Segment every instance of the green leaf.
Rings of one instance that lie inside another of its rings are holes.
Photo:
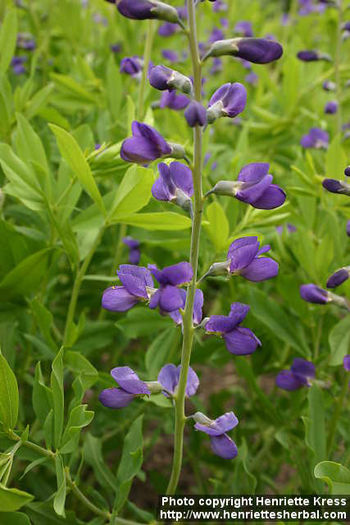
[[[235,462],[235,467],[234,472],[232,478],[232,484],[230,488],[234,494],[255,494],[255,490],[257,485],[257,480],[255,476],[250,472],[248,464],[248,449],[247,444],[245,440],[243,440],[238,449],[238,456]]]
[[[19,295],[23,295],[27,296],[38,288],[41,282],[43,277],[47,272],[48,257],[51,251],[50,249],[44,249],[24,259],[13,269],[6,275],[0,283],[0,289],[3,300],[6,298],[8,299]]]
[[[51,332],[51,328],[53,324],[53,317],[51,312],[36,298],[30,303],[33,314],[41,332],[49,346],[56,352],[57,346],[52,337]]]
[[[88,163],[81,150],[77,142],[73,136],[63,129],[53,124],[50,124],[50,128],[56,137],[59,149],[62,155],[84,188],[99,207],[102,212],[105,213],[105,209],[101,195],[99,191]]]
[[[224,210],[218,201],[215,201],[209,205],[206,210],[206,216],[208,223],[205,228],[217,252],[224,250],[227,246],[228,239],[229,233],[229,224]]]
[[[323,391],[314,383],[308,391],[308,401],[309,405],[308,418],[304,418],[304,422],[306,427],[306,434],[305,438],[307,444],[314,453],[316,462],[322,461],[326,456],[326,437],[325,414]]]
[[[7,525],[31,525],[31,523],[28,517],[28,516],[23,513],[17,512],[5,513],[7,512],[0,512],[0,524],[1,522]]]
[[[17,381],[15,375],[0,350],[0,420],[3,424],[5,428],[9,428],[11,429],[15,428],[17,422],[18,416],[19,395]],[[2,509],[1,504],[0,509]]]
[[[339,178],[343,172],[344,168],[347,164],[347,157],[342,146],[342,137],[339,133],[332,141],[327,151],[326,158],[326,176],[330,178]]]
[[[2,512],[12,512],[16,511],[31,501],[34,497],[30,494],[14,488],[8,488],[0,484],[0,508]]]
[[[69,419],[62,438],[62,442],[60,450],[63,454],[71,453],[77,449],[79,441],[80,434],[82,429],[90,424],[94,416],[94,412],[86,410],[87,405],[80,405],[72,409],[69,415]]]
[[[147,350],[145,357],[145,363],[148,377],[155,377],[162,366],[171,361],[171,356],[175,354],[176,356],[176,348],[178,341],[178,331],[176,327],[172,326],[158,335]]]
[[[52,407],[52,393],[49,387],[46,386],[44,380],[41,369],[41,364],[42,363],[38,362],[35,369],[35,373],[33,386],[32,397],[32,402],[35,414],[39,421],[40,421],[43,425]]]
[[[86,462],[93,468],[96,478],[100,485],[106,488],[111,489],[114,494],[116,487],[116,478],[110,471],[105,463],[103,459],[102,452],[102,445],[100,439],[95,438],[92,434],[88,433],[85,437],[84,442],[84,457]]]
[[[63,348],[61,348],[52,364],[51,384],[53,408],[54,428],[54,444],[57,449],[60,445],[63,430],[64,418],[64,399],[63,376]]]
[[[55,512],[60,516],[65,517],[65,504],[67,488],[66,485],[66,478],[64,469],[64,465],[62,456],[58,455],[55,461],[56,470],[57,486],[57,491],[54,498],[53,505]]]
[[[119,218],[118,222],[133,226],[137,226],[151,231],[156,230],[173,231],[186,229],[191,227],[192,222],[189,218],[183,215],[172,212],[163,212],[159,213],[143,213],[133,214]]]
[[[94,366],[80,353],[76,351],[66,351],[65,356],[65,362],[70,369],[77,375],[80,375],[82,380],[83,386],[85,390],[91,387],[97,381],[99,376],[98,372]]]
[[[348,315],[345,317],[334,326],[329,335],[329,342],[331,353],[329,364],[333,366],[337,366],[342,364],[344,356],[348,354],[349,347],[350,343],[350,316]]]
[[[22,114],[16,114],[18,125],[16,133],[16,144],[17,152],[22,159],[26,159],[26,161],[32,161],[38,164],[44,172],[48,173],[49,169],[44,148],[40,138]]]
[[[158,313],[154,310],[143,308],[135,308],[128,311],[126,315],[121,320],[116,323],[116,326],[124,333],[127,338],[133,339],[142,336],[152,335],[158,331],[159,331],[173,325],[173,321],[168,317],[160,317]]]
[[[114,58],[111,54],[107,62],[106,80],[106,84],[107,98],[111,114],[114,120],[118,121],[120,117],[121,96],[122,92],[121,77],[115,62]]]
[[[117,494],[114,506],[114,510],[119,511],[126,501],[131,487],[133,478],[138,474],[142,466],[143,460],[143,445],[142,428],[143,416],[141,415],[131,425],[124,442],[122,455],[117,474]]]
[[[149,202],[151,195],[151,188],[154,181],[152,169],[143,168],[138,166],[132,166],[127,171],[116,193],[110,216],[110,222],[118,222],[118,219],[123,216],[133,214],[141,209]]]
[[[315,466],[314,473],[315,477],[324,481],[329,486],[330,494],[337,495],[337,494],[344,495],[350,495],[350,470],[345,467],[339,463],[331,461],[322,461]]]
[[[6,72],[10,64],[16,48],[17,32],[17,17],[15,9],[9,9],[6,14],[1,27],[0,38],[0,70],[1,74]]]

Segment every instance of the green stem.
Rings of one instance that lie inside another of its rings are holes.
[[[154,33],[154,21],[149,19],[146,39],[143,61],[143,67],[141,81],[139,91],[138,99],[137,116],[138,120],[142,120],[144,115],[144,108],[145,90],[147,82],[148,71],[151,55]]]
[[[342,0],[338,0],[338,23],[337,28],[335,66],[335,71],[336,93],[338,105],[337,116],[337,132],[341,134],[342,128],[342,123],[341,100],[341,72],[340,68],[341,64],[341,59],[342,37],[342,28],[341,30],[343,14],[342,7]]]
[[[66,466],[65,471],[67,483],[76,497],[89,509],[96,515],[103,517],[106,521],[110,521],[111,517],[111,513],[107,511],[101,509],[94,505],[80,490],[74,481],[72,480],[68,466],[67,468]]]
[[[106,227],[105,223],[100,229],[93,244],[90,249],[83,263],[77,272],[73,287],[73,288],[67,315],[65,328],[63,340],[63,345],[67,345],[74,320],[78,297],[80,291],[81,285],[93,256],[100,242]]]
[[[177,393],[175,397],[175,423],[174,450],[172,472],[166,494],[174,494],[177,488],[182,466],[184,429],[186,420],[185,413],[185,397],[188,373],[190,362],[194,336],[193,319],[193,311],[197,277],[203,204],[202,181],[202,129],[197,126],[194,130],[194,149],[193,174],[194,194],[193,217],[191,241],[190,263],[193,270],[193,278],[188,288],[183,323],[183,340],[181,362],[181,371]],[[188,35],[193,69],[194,94],[197,101],[201,101],[201,64],[198,49],[195,6],[195,0],[188,0],[188,7],[189,29]]]
[[[345,374],[343,385],[331,420],[329,425],[330,431],[328,441],[328,457],[330,457],[333,449],[336,432],[338,423],[343,407],[346,395],[348,391],[349,387],[349,375]]]

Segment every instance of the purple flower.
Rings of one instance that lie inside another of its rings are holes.
[[[174,110],[182,110],[187,107],[190,102],[190,100],[186,95],[182,94],[177,94],[175,90],[171,91],[163,91],[160,102],[160,108],[164,108],[167,107]]]
[[[223,66],[222,59],[218,58],[220,57],[215,57],[213,60],[212,65],[210,69],[210,74],[214,75],[219,73],[223,70]]]
[[[326,113],[324,114],[336,114],[338,110],[338,102],[336,101],[329,101],[325,106],[324,112]]]
[[[183,297],[178,287],[178,286],[189,283],[193,277],[193,271],[191,265],[187,262],[183,262],[164,268],[163,270],[159,270],[155,265],[149,265],[149,268],[153,275],[159,283],[161,287],[152,295],[149,306],[152,310],[159,306],[160,311],[168,313],[182,308],[183,304]]]
[[[172,148],[154,128],[140,122],[134,121],[132,124],[132,137],[128,138],[123,142],[120,155],[123,160],[135,163],[146,164],[157,159],[171,154]]]
[[[347,220],[346,228],[346,232],[347,236],[349,236],[350,238],[350,219],[348,222]]]
[[[329,134],[325,131],[319,128],[311,128],[308,134],[303,136],[300,142],[301,146],[306,149],[312,148],[321,149],[327,149],[329,144]]]
[[[345,168],[344,173],[347,177],[350,177],[350,166],[349,166]]]
[[[120,72],[123,73],[127,74],[133,77],[134,78],[139,78],[141,75],[143,67],[143,60],[141,59],[137,56],[132,56],[134,57],[126,57],[121,60],[120,67]]]
[[[143,395],[150,395],[151,393],[147,386],[147,384],[140,380],[136,373],[130,368],[126,366],[121,367],[117,367],[111,370],[111,374],[113,378],[118,384],[120,388],[109,388],[102,391],[99,397],[99,399],[104,406],[108,408],[118,409],[126,407],[135,397]]]
[[[121,52],[122,48],[122,44],[118,43],[115,43],[110,45],[110,49],[113,53],[117,54],[117,53]]]
[[[128,310],[135,306],[140,301],[148,301],[150,297],[150,292],[153,288],[154,285],[151,273],[147,268],[130,265],[121,265],[117,274],[123,286],[113,286],[106,289],[103,294],[102,301],[102,307],[109,311],[118,312],[123,312]]]
[[[318,52],[320,51],[310,50],[304,50],[297,53],[297,58],[302,61],[307,62],[321,61],[322,60],[327,61],[331,61],[331,60],[330,56],[324,53]]]
[[[241,303],[232,303],[229,316],[217,315],[211,316],[205,325],[206,333],[219,335],[223,337],[225,341],[226,347],[230,353],[237,355],[246,355],[251,354],[261,345],[260,341],[250,329],[240,326],[240,325],[247,315],[250,308],[249,306]]]
[[[322,182],[323,187],[328,191],[332,193],[342,194],[350,196],[350,186],[348,183],[335,179],[325,178]]]
[[[178,89],[184,92],[184,93],[191,94],[192,90],[192,83],[189,78],[174,70],[166,67],[162,65],[159,65],[152,68],[149,75],[149,81],[152,86],[156,89],[163,91],[167,90]]]
[[[206,433],[210,438],[212,451],[217,455],[225,459],[233,459],[238,455],[237,447],[233,440],[226,433],[236,427],[238,423],[238,419],[233,412],[228,412],[221,416],[215,420],[211,420],[202,414],[198,412],[193,417],[196,422],[195,427],[196,430]]]
[[[239,83],[227,83],[222,86],[214,93],[209,102],[207,116],[210,123],[216,119],[223,116],[233,118],[243,112],[245,108],[247,100],[247,92],[244,86]]]
[[[238,177],[238,181],[219,181],[206,195],[212,194],[225,195],[234,197],[243,202],[250,204],[254,207],[260,209],[273,209],[279,207],[285,202],[286,196],[285,192],[278,186],[272,183],[273,177],[268,173],[270,164],[264,163],[251,163],[242,168]]]
[[[343,360],[343,364],[345,371],[350,372],[350,355],[346,355]]]
[[[138,265],[140,260],[140,245],[139,241],[128,236],[123,239],[123,243],[127,246],[128,246],[130,250],[129,253],[129,263],[132,265]]]
[[[152,194],[155,199],[162,201],[170,201],[181,206],[185,203],[189,201],[193,194],[193,185],[192,172],[190,168],[183,164],[175,161],[169,164],[161,163],[158,165],[159,175],[152,188]]]
[[[207,111],[199,102],[195,101],[191,101],[187,107],[184,113],[187,123],[191,127],[197,127],[195,126],[204,127],[207,122]]]
[[[335,288],[339,286],[347,280],[348,280],[350,275],[349,273],[350,267],[344,267],[338,270],[330,276],[327,282],[327,288]]]
[[[201,323],[203,315],[202,310],[204,302],[204,298],[202,290],[196,289],[195,293],[193,313],[193,321],[194,325],[198,325]],[[180,309],[174,311],[169,313],[170,316],[174,321],[177,325],[181,325],[183,323],[183,319],[181,314]],[[183,289],[179,290],[183,300],[183,303],[181,309],[183,310],[185,307],[187,292]]]
[[[295,358],[292,365],[290,370],[283,370],[277,375],[276,379],[276,383],[278,387],[289,391],[293,391],[298,389],[304,386],[311,386],[310,379],[313,379],[315,376],[315,367],[313,363],[309,361],[305,360],[301,358]]]
[[[29,51],[33,51],[36,47],[36,43],[34,39],[31,35],[23,33],[18,33],[17,36],[17,40],[16,44],[17,48],[23,49]]]
[[[213,10],[214,12],[227,11],[228,7],[226,3],[222,0],[214,0],[214,2],[213,6]],[[209,0],[212,1],[213,1],[213,0]]]
[[[163,392],[168,398],[168,392],[174,395],[176,392],[180,377],[181,369],[181,365],[177,366],[177,367],[173,364],[168,364],[163,366],[159,373],[158,378],[158,382],[165,388],[167,392]],[[189,366],[187,381],[186,390],[186,396],[189,397],[193,396],[196,392],[199,386],[199,379],[195,371]]]
[[[314,284],[305,284],[300,287],[300,294],[303,299],[308,302],[316,304],[327,304],[330,300],[328,292]]]
[[[313,0],[299,0],[300,10],[299,8],[299,13],[301,16],[305,16],[314,13],[321,13],[325,10],[327,2],[319,2],[315,4]]]
[[[154,18],[168,21],[176,24],[179,20],[178,12],[175,8],[165,3],[155,0],[116,0],[116,4],[117,8],[122,15],[128,18],[139,20],[150,19]]]
[[[229,269],[230,273],[234,275],[240,275],[246,279],[254,282],[258,282],[273,278],[277,276],[279,268],[278,263],[269,257],[260,257],[260,255],[264,254],[270,250],[270,246],[268,245],[261,247],[257,237],[244,237],[236,240],[231,244],[227,254],[227,258],[230,264]]]
[[[216,57],[226,55],[230,55],[247,60],[247,61],[259,64],[265,64],[279,59],[283,53],[283,48],[279,43],[267,39],[246,37],[224,40],[220,40],[213,43],[203,59],[204,60],[210,57]]]
[[[239,21],[235,26],[234,31],[239,34],[245,37],[252,37],[253,35],[252,25],[251,22],[245,21]]]
[[[252,71],[246,75],[245,80],[248,83],[254,86],[257,85],[258,81],[258,75]]]
[[[224,39],[224,34],[222,30],[218,28],[214,28],[211,33],[208,40],[209,43],[213,43],[219,40],[220,40]]]

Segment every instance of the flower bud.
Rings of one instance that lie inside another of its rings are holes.
[[[182,145],[174,143],[170,143],[171,142],[168,143],[171,149],[171,152],[167,156],[172,158],[179,159],[183,159],[186,157],[186,153],[184,148]]]
[[[261,38],[232,38],[234,39],[222,40],[214,42],[203,59],[204,60],[210,57],[216,57],[226,55],[230,55],[238,57],[254,63],[261,64],[269,63],[278,59],[283,55],[283,47],[277,42]]]
[[[243,183],[240,181],[219,181],[210,191],[206,193],[206,196],[213,194],[229,196],[235,196],[237,192],[242,185]]]
[[[313,50],[302,50],[304,51],[300,51],[297,55],[297,58],[302,61],[307,62],[321,61],[321,60],[325,61],[330,62],[332,61],[331,57],[328,54]]]
[[[326,114],[336,114],[338,110],[338,102],[336,101],[329,101],[325,106],[325,110],[324,110]]]
[[[324,179],[322,183],[324,188],[328,191],[332,193],[342,194],[350,196],[350,186],[349,184],[339,180],[326,178],[327,179]]]
[[[327,288],[335,288],[339,286],[347,280],[349,279],[350,273],[350,267],[344,267],[338,270],[330,276],[327,282]]]
[[[191,80],[187,77],[176,71],[162,65],[159,65],[152,68],[149,75],[149,80],[151,85],[156,89],[163,91],[168,90],[177,89],[187,94],[192,94],[193,88]]]
[[[322,86],[325,91],[335,91],[336,89],[336,84],[334,82],[330,81],[325,81]]]
[[[180,21],[177,10],[172,6],[156,0],[116,0],[116,5],[119,12],[124,16],[128,18],[140,20],[149,19],[156,19],[163,20],[174,23],[179,23]]]
[[[202,127],[206,125],[207,119],[207,111],[200,103],[196,101],[192,101],[188,106],[185,111],[184,115],[186,119],[187,123],[190,127],[194,127],[198,126]]]
[[[176,195],[172,202],[183,209],[185,211],[189,213],[192,219],[193,213],[192,199],[183,191],[179,188],[176,188]]]
[[[349,166],[345,168],[344,173],[347,177],[350,177],[350,166]]]

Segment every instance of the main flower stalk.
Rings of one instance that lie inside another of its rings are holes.
[[[183,453],[183,438],[186,419],[185,410],[185,393],[193,343],[194,330],[193,325],[193,311],[198,269],[200,238],[203,204],[202,179],[202,128],[198,125],[194,130],[194,150],[192,171],[193,175],[194,197],[190,260],[193,270],[193,278],[188,288],[185,309],[183,319],[183,338],[181,362],[181,373],[177,392],[175,396],[175,425],[174,450],[172,472],[166,494],[175,494],[181,472]],[[193,72],[194,97],[196,101],[201,102],[201,93],[202,71],[198,47],[196,21],[195,0],[188,0],[188,13],[189,25],[188,36]]]

